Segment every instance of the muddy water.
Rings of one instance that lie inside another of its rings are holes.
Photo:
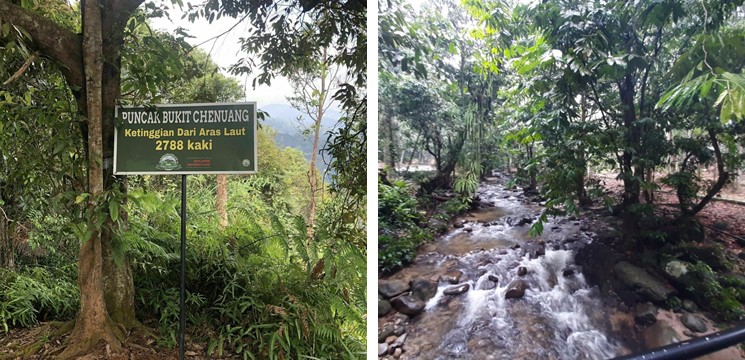
[[[600,301],[597,289],[588,286],[581,271],[574,263],[574,251],[592,240],[588,235],[580,231],[580,222],[566,219],[555,219],[545,225],[544,234],[538,238],[528,237],[529,225],[516,225],[523,219],[536,219],[541,210],[523,198],[518,192],[503,190],[500,184],[486,183],[478,190],[482,201],[494,204],[494,208],[471,214],[462,228],[454,230],[423,248],[415,263],[391,277],[407,281],[419,278],[438,280],[443,273],[456,270],[462,273],[460,282],[470,284],[470,290],[462,295],[449,296],[442,292],[452,284],[440,281],[437,293],[427,304],[424,312],[412,319],[409,325],[402,359],[604,359],[627,353],[623,343],[613,339],[610,318],[613,311]],[[522,299],[504,299],[508,284],[515,279],[523,279],[529,287]],[[527,274],[518,277],[519,267],[527,268]]]

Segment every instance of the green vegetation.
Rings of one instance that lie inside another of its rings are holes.
[[[55,336],[71,332],[55,355],[64,360],[90,354],[102,340],[113,353],[126,351],[125,333],[154,338],[162,346],[174,347],[177,340],[179,271],[179,182],[176,176],[113,176],[109,158],[113,155],[114,106],[118,104],[238,101],[245,90],[213,63],[207,54],[187,44],[188,28],[169,34],[151,29],[148,18],[168,16],[166,5],[135,0],[116,3],[116,11],[100,11],[113,4],[107,0],[91,0],[74,7],[62,2],[0,2],[0,103],[0,318],[2,334],[47,321],[66,321]],[[222,225],[220,181],[213,176],[189,176],[187,191],[187,332],[191,341],[204,343],[209,356],[235,356],[246,359],[328,358],[356,359],[365,356],[365,182],[366,126],[364,4],[341,5],[334,1],[310,4],[299,1],[276,1],[247,6],[224,1],[188,7],[188,19],[232,17],[258,25],[242,39],[261,48],[243,44],[244,60],[230,69],[233,74],[255,73],[255,83],[268,84],[276,76],[306,69],[322,44],[334,54],[325,61],[342,66],[349,79],[338,92],[329,95],[343,110],[341,125],[330,133],[326,151],[331,155],[331,182],[323,183],[321,175],[312,174],[316,191],[310,187],[309,164],[302,151],[277,147],[272,129],[259,128],[259,174],[228,177],[223,189],[230,195],[224,207],[228,225]],[[38,351],[50,336],[44,336],[11,356],[25,356]],[[307,219],[311,198],[315,200],[316,192],[325,194],[315,203],[314,220]]]
[[[512,176],[506,187],[518,186],[546,208],[529,232],[540,236],[549,217],[605,211],[621,220],[619,251],[641,255],[633,260],[660,271],[662,259],[680,259],[697,265],[701,274],[695,291],[713,300],[710,309],[729,321],[742,315],[740,288],[713,275],[741,268],[741,262],[725,255],[710,241],[698,215],[712,200],[735,181],[745,167],[745,74],[745,22],[742,13],[743,1],[600,1],[556,0],[527,2],[494,0],[437,0],[415,8],[402,1],[387,2],[381,7],[379,43],[380,101],[379,163],[385,164],[385,179],[416,178],[418,200],[430,210],[436,202],[449,214],[461,212],[473,201],[478,183],[494,169]],[[399,248],[399,259],[411,259],[412,237],[385,235],[379,253]],[[409,173],[407,168],[424,164],[434,168],[429,177]],[[435,215],[434,219],[450,220],[448,215]],[[679,300],[671,300],[671,306],[678,306]],[[436,194],[454,195],[462,200]]]

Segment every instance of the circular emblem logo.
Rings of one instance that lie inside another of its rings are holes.
[[[181,168],[177,157],[173,154],[167,153],[161,157],[156,167],[156,169],[169,171],[179,169]]]
[[[249,167],[251,163],[251,161],[247,159],[245,159],[242,161],[242,165],[245,167]]]

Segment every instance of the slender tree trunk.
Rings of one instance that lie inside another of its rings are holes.
[[[310,197],[307,235],[309,240],[313,240],[313,232],[315,219],[316,203],[316,194],[318,191],[318,179],[316,162],[319,148],[319,144],[321,125],[324,114],[324,108],[326,101],[327,83],[327,49],[323,48],[322,67],[320,76],[321,86],[318,96],[319,96],[314,127],[314,135],[313,148],[311,156],[309,175],[310,193]]]
[[[418,134],[413,147],[411,155],[407,163],[406,171],[408,172],[409,168],[411,165],[415,154],[417,150],[421,134]]]
[[[226,176],[228,175],[222,174],[217,174],[217,192],[216,205],[220,227],[224,229],[228,226],[227,199],[228,201],[227,183]]]
[[[83,53],[86,90],[88,129],[88,144],[89,208],[88,239],[83,239],[79,253],[78,276],[78,283],[80,291],[80,310],[77,316],[75,325],[69,338],[69,345],[59,357],[63,359],[72,358],[86,353],[101,340],[105,341],[114,352],[120,352],[123,335],[114,324],[108,313],[104,294],[103,253],[101,238],[101,229],[97,227],[96,207],[104,190],[102,129],[103,117],[103,49],[101,7],[97,0],[84,0],[81,5],[83,16]]]

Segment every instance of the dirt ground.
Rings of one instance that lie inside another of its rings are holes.
[[[8,333],[0,334],[0,359],[25,360],[52,359],[64,350],[68,334],[58,335],[54,334],[64,324],[58,323],[42,323],[32,328],[24,329],[11,329]],[[167,360],[178,359],[178,348],[168,348],[158,345],[155,337],[129,334],[121,354],[114,354],[108,346],[101,343],[92,354],[79,358],[85,360]],[[185,358],[191,360],[214,359],[237,359],[237,357],[209,355],[206,354],[206,345],[190,341],[187,334]],[[20,352],[25,350],[30,353],[24,354]]]
[[[734,186],[729,184],[697,214],[696,218],[705,228],[707,239],[711,239],[720,244],[735,257],[745,260],[745,204],[738,204],[719,200],[722,198],[745,202],[745,185]],[[678,212],[678,199],[671,188],[663,188],[654,193],[654,202],[659,205],[664,204],[657,210],[661,213],[674,214]],[[600,180],[608,195],[620,198],[623,190],[623,185],[622,181],[615,179],[616,174],[593,174],[594,178]]]

